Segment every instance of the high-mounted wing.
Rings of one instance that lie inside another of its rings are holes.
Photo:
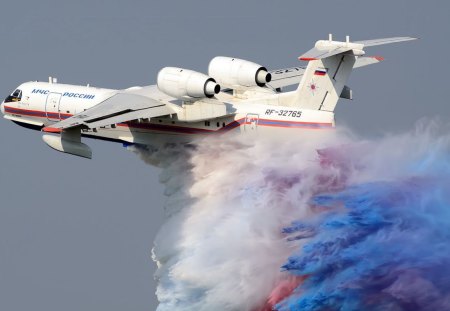
[[[149,118],[167,115],[177,113],[165,104],[146,96],[129,93],[118,93],[93,107],[64,120],[54,124],[49,127],[42,129],[47,132],[59,132],[64,129],[79,127],[92,129],[100,127],[143,118]]]
[[[293,68],[288,68],[270,71],[272,78],[270,82],[266,85],[274,89],[275,89],[299,83],[305,71],[305,67],[291,67]]]
[[[165,104],[141,94],[127,90],[115,94],[102,102],[84,111],[64,120],[43,129],[43,131],[53,133],[62,133],[58,136],[48,135],[43,135],[43,140],[52,148],[59,151],[87,158],[92,158],[92,153],[91,148],[81,142],[81,129],[86,128],[96,128],[134,120],[144,118],[149,118],[168,115],[177,113]]]

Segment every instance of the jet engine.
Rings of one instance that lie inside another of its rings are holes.
[[[220,56],[212,59],[209,64],[208,72],[209,76],[214,77],[218,83],[230,88],[249,87],[257,86],[262,87],[267,83],[271,81],[271,74],[267,72],[266,68],[258,64],[240,59]]]
[[[159,89],[166,94],[175,98],[187,100],[207,97],[210,98],[220,92],[220,85],[211,77],[195,71],[172,67],[165,67],[159,71],[157,79],[157,85]]]

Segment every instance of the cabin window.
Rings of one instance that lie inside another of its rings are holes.
[[[22,91],[20,89],[16,89],[13,93],[6,98],[4,102],[6,103],[11,102],[17,102],[21,100],[22,96]]]
[[[210,121],[205,121],[205,126],[210,126]]]

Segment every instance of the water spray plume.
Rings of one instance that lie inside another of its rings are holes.
[[[160,180],[166,187],[167,201],[165,205],[166,218],[155,241],[154,259],[157,263],[159,311],[172,310],[409,310],[441,310],[450,308],[450,282],[445,272],[450,260],[450,188],[449,137],[443,125],[428,122],[420,124],[411,132],[369,140],[356,139],[349,131],[318,131],[304,132],[285,140],[234,136],[208,137],[189,145],[173,145],[162,148],[131,147],[143,160],[162,169]]]

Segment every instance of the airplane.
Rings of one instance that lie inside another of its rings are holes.
[[[330,33],[328,40],[319,40],[312,49],[300,56],[299,60],[307,62],[307,65],[269,71],[264,66],[237,58],[218,56],[209,61],[208,75],[195,71],[173,67],[165,67],[159,71],[156,85],[132,87],[120,90],[57,83],[57,79],[50,77],[48,82],[27,82],[22,84],[2,102],[0,107],[5,119],[27,128],[44,131],[43,140],[49,146],[58,151],[86,158],[92,158],[92,152],[89,146],[81,142],[81,136],[119,142],[125,145],[138,144],[148,145],[181,141],[189,141],[198,136],[230,132],[251,133],[277,133],[289,135],[294,131],[331,129],[335,127],[334,111],[339,98],[352,99],[352,91],[346,84],[352,70],[383,61],[381,57],[365,56],[364,48],[374,46],[413,40],[418,38],[400,37],[351,42],[348,35],[345,41],[334,41]],[[297,84],[297,88],[291,91],[284,91],[285,88]]]

